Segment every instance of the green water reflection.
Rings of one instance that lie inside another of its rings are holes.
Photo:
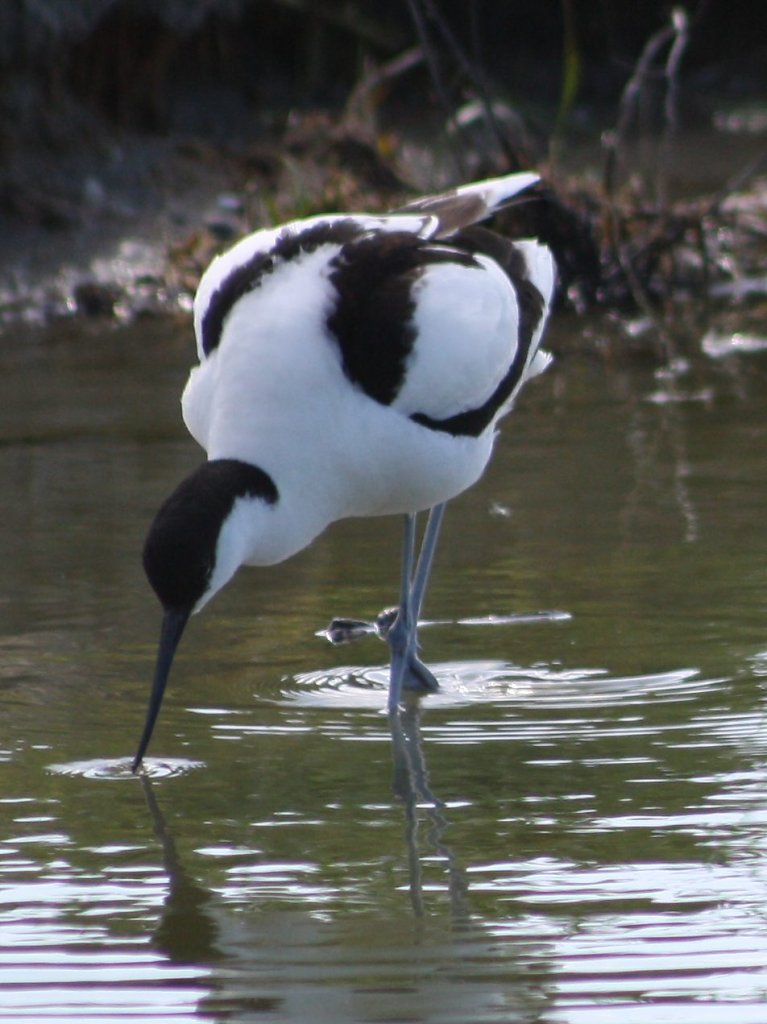
[[[126,772],[142,723],[160,617],[137,558],[147,521],[172,484],[199,459],[178,421],[178,399],[189,359],[188,331],[151,323],[113,334],[32,336],[3,349],[0,415],[0,702],[0,1019],[180,1020],[506,1022],[763,1022],[767,989],[767,800],[766,794],[767,566],[767,364],[759,357],[718,360],[676,380],[564,358],[526,393],[508,424],[483,484],[451,506],[422,631],[424,654],[443,688],[406,717],[394,738],[384,714],[386,649],[374,636],[334,649],[316,635],[334,614],[371,618],[397,594],[399,523],[387,521],[338,523],[308,551],[276,569],[245,572],[188,628],[142,782]],[[508,615],[557,610],[568,616],[508,622]]]

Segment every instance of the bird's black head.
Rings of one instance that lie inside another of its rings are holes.
[[[164,614],[157,662],[146,723],[133,765],[134,771],[138,768],[148,745],[161,704],[174,654],[189,616],[210,594],[221,534],[238,498],[258,498],[271,506],[277,501],[278,493],[272,478],[258,467],[233,459],[216,459],[203,464],[182,482],[160,508],[150,528],[144,545],[143,562],[147,576],[164,609]]]

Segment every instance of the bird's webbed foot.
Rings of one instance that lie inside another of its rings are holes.
[[[386,629],[385,636],[391,652],[390,685],[389,706],[392,711],[398,704],[403,690],[415,693],[434,693],[440,688],[435,676],[419,657],[417,639],[417,623],[407,620],[400,611]]]
[[[439,684],[433,673],[417,655],[413,654],[405,657],[402,670],[401,683],[402,689],[418,693],[433,693],[439,691]],[[392,672],[394,672],[394,656],[392,662]]]

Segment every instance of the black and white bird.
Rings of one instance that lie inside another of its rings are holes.
[[[554,264],[548,248],[534,240],[512,241],[476,225],[530,189],[539,179],[534,173],[517,173],[416,200],[392,214],[338,214],[312,217],[251,234],[215,260],[202,277],[193,308],[199,363],[191,372],[181,399],[184,423],[209,457],[164,502],[149,530],[144,551],[144,568],[164,610],[159,650],[146,724],[132,768],[141,765],[159,711],[174,654],[189,616],[203,608],[242,565],[263,566],[279,563],[309,545],[330,523],[348,517],[404,514],[405,530],[399,610],[387,637],[392,658],[388,710],[396,713],[403,689],[434,690],[437,681],[418,656],[417,623],[446,502],[476,482],[490,459],[498,420],[507,412],[524,381],[545,369],[550,357],[539,346],[553,290]],[[430,510],[417,567],[414,560],[416,512]]]

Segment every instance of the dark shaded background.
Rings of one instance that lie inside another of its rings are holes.
[[[75,109],[107,119],[111,124],[146,131],[191,131],[212,135],[252,126],[254,113],[266,129],[293,107],[340,105],[361,75],[365,59],[388,60],[418,42],[411,4],[405,0],[40,0],[6,0],[0,7],[0,144],[4,153],[22,140],[60,146],[76,135]],[[443,0],[418,3],[426,21],[433,10],[462,48],[473,68],[481,72],[493,94],[525,107],[557,108],[562,96],[567,54],[576,63],[578,104],[601,106],[614,103],[647,39],[667,22],[674,5],[656,0],[579,0]],[[694,82],[699,99],[707,94],[759,95],[767,77],[767,31],[762,0],[692,0],[684,6],[691,20],[690,43],[684,58],[684,81]],[[466,85],[466,68],[460,68],[437,29],[434,42],[448,92],[458,100]]]

